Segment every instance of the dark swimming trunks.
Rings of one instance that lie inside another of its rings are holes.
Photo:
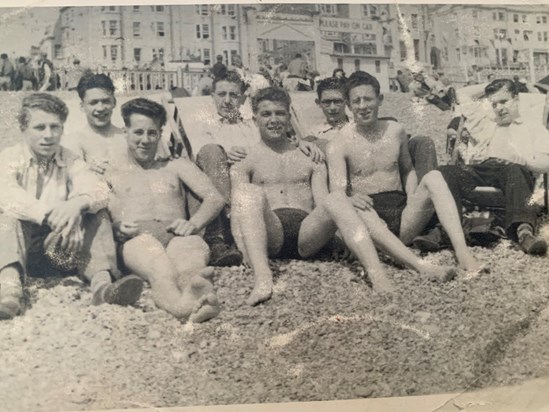
[[[300,209],[290,208],[281,208],[273,210],[273,211],[278,217],[282,225],[284,237],[283,244],[279,252],[274,258],[291,259],[297,259],[301,258],[298,251],[298,238],[301,225],[303,221],[309,214],[309,213]]]
[[[374,209],[382,220],[383,220],[387,223],[389,230],[397,236],[400,236],[401,216],[407,202],[407,195],[402,191],[390,191],[370,195],[374,203]]]

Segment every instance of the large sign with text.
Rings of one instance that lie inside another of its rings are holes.
[[[361,20],[357,19],[346,19],[338,18],[320,17],[320,27],[321,31],[332,32],[362,33],[369,32],[377,32],[378,27],[371,22]]]

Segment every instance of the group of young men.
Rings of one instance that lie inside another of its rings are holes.
[[[451,241],[459,268],[472,274],[482,270],[465,243],[460,214],[452,193],[437,167],[435,147],[427,137],[408,137],[399,122],[377,116],[383,100],[378,80],[364,72],[356,72],[347,79],[329,78],[319,83],[317,103],[326,116],[326,123],[305,139],[293,138],[289,94],[273,86],[258,91],[252,98],[253,122],[243,119],[239,110],[245,99],[245,85],[238,75],[229,71],[213,82],[213,98],[219,117],[207,144],[193,148],[193,161],[184,158],[168,159],[157,153],[167,114],[163,106],[145,98],[132,99],[120,107],[125,127],[121,130],[110,122],[116,103],[113,82],[103,74],[84,76],[76,87],[87,122],[80,130],[63,136],[63,127],[69,113],[66,104],[52,94],[38,93],[24,97],[18,121],[24,140],[1,153],[0,183],[5,190],[0,200],[0,318],[9,319],[21,313],[24,275],[33,265],[46,272],[51,265],[78,269],[78,273],[91,284],[92,302],[130,305],[138,301],[145,280],[150,284],[155,305],[181,319],[201,322],[216,316],[220,309],[212,284],[213,266],[250,265],[254,275],[254,287],[247,301],[252,306],[270,299],[274,287],[269,258],[311,258],[329,249],[337,236],[365,268],[375,291],[382,293],[396,289],[378,256],[378,248],[421,275],[441,282],[456,277],[457,267],[439,267],[421,260],[407,246],[421,235],[435,215]],[[516,217],[510,227],[530,225],[533,237],[533,221],[516,222]],[[345,112],[346,105],[353,114],[352,122]]]

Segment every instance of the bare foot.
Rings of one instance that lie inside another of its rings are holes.
[[[220,306],[216,295],[211,293],[200,298],[195,307],[189,319],[191,321],[197,323],[203,322],[215,317],[219,314],[220,310]]]
[[[431,281],[438,282],[447,282],[455,278],[457,274],[457,268],[450,266],[436,266],[428,264],[424,265],[420,271],[420,274],[428,277]]]
[[[373,271],[368,271],[368,275],[372,284],[374,291],[380,294],[385,294],[394,292],[396,288],[395,287],[391,280],[387,277],[386,273],[382,270],[378,271]]]
[[[21,314],[22,310],[22,305],[21,301],[19,297],[9,296],[4,296],[0,302],[0,320],[8,320],[13,318]]]
[[[216,316],[220,310],[218,301],[214,291],[213,284],[203,276],[208,276],[209,271],[203,271],[199,274],[194,276],[184,290],[181,299],[181,306],[178,314],[173,314],[177,317],[183,320],[189,319],[195,322],[202,322]]]
[[[246,302],[250,305],[254,306],[270,299],[272,295],[273,283],[271,274],[263,276],[257,276],[254,287],[249,297]]]

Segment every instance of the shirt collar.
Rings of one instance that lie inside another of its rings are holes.
[[[36,158],[27,144],[23,143],[21,144],[22,150],[23,158],[26,165],[31,165],[36,162]],[[52,159],[59,167],[66,167],[67,165],[64,153],[62,146],[59,146],[57,150]]]

